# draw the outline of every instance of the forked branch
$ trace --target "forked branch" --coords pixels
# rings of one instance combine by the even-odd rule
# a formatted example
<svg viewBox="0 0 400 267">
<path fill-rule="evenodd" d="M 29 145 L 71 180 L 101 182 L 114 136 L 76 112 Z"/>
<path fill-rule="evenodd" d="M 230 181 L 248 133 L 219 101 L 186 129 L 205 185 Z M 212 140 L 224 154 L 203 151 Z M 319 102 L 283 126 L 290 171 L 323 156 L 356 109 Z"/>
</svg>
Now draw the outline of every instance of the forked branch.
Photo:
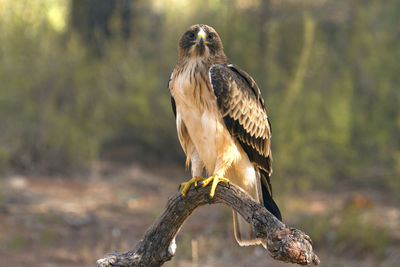
<svg viewBox="0 0 400 267">
<path fill-rule="evenodd" d="M 318 257 L 313 251 L 311 238 L 301 231 L 293 228 L 289 228 L 277 219 L 267 210 L 261 205 L 253 201 L 242 189 L 237 186 L 233 185 L 229 187 L 219 184 L 213 199 L 209 199 L 209 187 L 200 188 L 196 191 L 191 189 L 184 199 L 179 193 L 169 198 L 166 208 L 160 216 L 146 232 L 142 240 L 138 242 L 134 248 L 128 251 L 121 253 L 114 252 L 106 255 L 95 263 L 97 267 L 115 266 L 160 266 L 174 256 L 176 247 L 174 238 L 186 220 L 193 212 L 199 206 L 206 204 L 222 203 L 231 207 L 243 216 L 252 226 L 256 234 L 256 236 L 264 240 L 263 244 L 273 259 L 304 265 L 315 264 L 316 266 L 320 262 Z"/>
</svg>

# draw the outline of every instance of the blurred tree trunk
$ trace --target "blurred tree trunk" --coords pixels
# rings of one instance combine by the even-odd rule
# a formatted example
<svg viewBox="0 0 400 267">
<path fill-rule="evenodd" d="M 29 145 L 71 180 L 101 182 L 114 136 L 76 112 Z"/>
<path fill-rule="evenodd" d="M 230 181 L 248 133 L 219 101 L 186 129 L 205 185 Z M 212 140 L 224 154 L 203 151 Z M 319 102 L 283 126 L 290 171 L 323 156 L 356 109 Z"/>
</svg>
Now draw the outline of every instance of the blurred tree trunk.
<svg viewBox="0 0 400 267">
<path fill-rule="evenodd" d="M 92 46 L 98 56 L 103 54 L 103 47 L 105 40 L 109 38 L 114 32 L 111 31 L 110 26 L 111 19 L 114 17 L 120 21 L 120 33 L 124 38 L 129 39 L 131 32 L 131 28 L 132 12 L 134 0 L 72 0 L 71 7 L 71 12 L 70 23 L 72 30 L 78 32 L 85 43 Z"/>
<path fill-rule="evenodd" d="M 234 31 L 236 8 L 236 0 L 227 0 L 224 2 L 226 9 L 226 17 L 225 30 L 225 34 L 224 43 L 231 44 L 234 38 Z M 233 54 L 233 47 L 231 46 L 226 46 L 228 47 L 224 47 L 224 49 L 227 53 L 227 55 L 232 54 Z"/>
<path fill-rule="evenodd" d="M 312 46 L 314 42 L 314 39 L 316 24 L 315 20 L 309 12 L 305 12 L 303 15 L 303 23 L 304 27 L 303 34 L 303 46 L 299 58 L 298 64 L 294 74 L 293 80 L 289 84 L 283 104 L 283 112 L 288 112 L 293 111 L 293 104 L 295 100 L 299 94 L 302 88 L 304 79 L 305 79 L 308 69 L 311 54 L 312 50 Z"/>
<path fill-rule="evenodd" d="M 258 26 L 259 44 L 258 51 L 259 49 L 259 58 L 258 62 L 259 78 L 261 88 L 265 87 L 265 84 L 268 79 L 267 75 L 266 66 L 267 43 L 268 42 L 267 29 L 267 25 L 270 15 L 270 0 L 261 1 L 259 11 L 259 22 Z"/>
</svg>

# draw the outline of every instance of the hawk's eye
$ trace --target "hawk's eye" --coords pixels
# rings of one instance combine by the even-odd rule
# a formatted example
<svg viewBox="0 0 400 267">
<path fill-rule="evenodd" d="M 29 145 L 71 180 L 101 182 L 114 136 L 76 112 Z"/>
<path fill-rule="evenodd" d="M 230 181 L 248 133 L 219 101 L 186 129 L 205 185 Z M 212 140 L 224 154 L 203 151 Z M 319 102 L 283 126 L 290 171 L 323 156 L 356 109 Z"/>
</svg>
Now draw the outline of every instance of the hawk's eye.
<svg viewBox="0 0 400 267">
<path fill-rule="evenodd" d="M 207 37 L 210 41 L 211 40 L 213 39 L 215 35 L 213 33 L 209 33 Z"/>
<path fill-rule="evenodd" d="M 191 31 L 187 33 L 187 35 L 190 39 L 194 39 L 195 37 L 195 33 L 192 31 Z"/>
</svg>

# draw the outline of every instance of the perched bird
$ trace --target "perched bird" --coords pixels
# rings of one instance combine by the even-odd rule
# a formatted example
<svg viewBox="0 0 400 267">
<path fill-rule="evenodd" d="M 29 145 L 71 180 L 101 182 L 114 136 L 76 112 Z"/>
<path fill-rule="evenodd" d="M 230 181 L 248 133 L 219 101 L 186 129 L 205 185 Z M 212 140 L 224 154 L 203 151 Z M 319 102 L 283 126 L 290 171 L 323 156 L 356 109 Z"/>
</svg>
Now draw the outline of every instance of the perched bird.
<svg viewBox="0 0 400 267">
<path fill-rule="evenodd" d="M 266 112 L 264 102 L 259 89 L 254 80 L 245 72 L 229 62 L 223 50 L 222 42 L 217 32 L 210 26 L 199 24 L 190 27 L 180 38 L 178 44 L 178 62 L 172 73 L 168 86 L 170 90 L 172 106 L 176 119 L 176 123 L 179 140 L 187 158 L 186 164 L 191 166 L 192 179 L 180 185 L 184 197 L 192 184 L 196 186 L 205 186 L 211 183 L 210 198 L 214 196 L 216 188 L 219 182 L 227 183 L 231 182 L 239 186 L 245 191 L 256 201 L 262 204 L 281 221 L 281 215 L 278 207 L 272 198 L 270 176 L 272 172 L 270 143 L 271 139 L 271 127 Z M 261 240 L 257 239 L 250 225 L 237 213 L 233 211 L 235 238 L 241 246 L 261 244 Z M 211 177 L 201 178 L 204 167 Z"/>
</svg>

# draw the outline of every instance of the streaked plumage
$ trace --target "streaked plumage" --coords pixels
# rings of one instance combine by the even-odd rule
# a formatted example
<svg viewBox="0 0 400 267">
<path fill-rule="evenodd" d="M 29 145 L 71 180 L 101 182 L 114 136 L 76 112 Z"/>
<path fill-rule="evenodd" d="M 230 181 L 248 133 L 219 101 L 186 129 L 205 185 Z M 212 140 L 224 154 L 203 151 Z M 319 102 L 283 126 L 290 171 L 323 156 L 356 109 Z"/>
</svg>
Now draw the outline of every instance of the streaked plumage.
<svg viewBox="0 0 400 267">
<path fill-rule="evenodd" d="M 176 119 L 178 137 L 187 157 L 187 164 L 191 164 L 192 177 L 201 176 L 204 166 L 210 175 L 217 175 L 228 178 L 231 182 L 237 184 L 257 201 L 264 204 L 274 215 L 281 219 L 279 210 L 272 198 L 269 177 L 272 172 L 270 143 L 271 137 L 271 130 L 264 104 L 260 91 L 253 79 L 245 72 L 233 65 L 229 64 L 223 50 L 222 42 L 214 29 L 205 25 L 193 25 L 183 34 L 178 43 L 179 61 L 172 74 L 169 84 L 173 109 Z M 235 237 L 241 245 L 249 245 L 261 243 L 253 233 L 250 225 L 234 211 Z"/>
</svg>

